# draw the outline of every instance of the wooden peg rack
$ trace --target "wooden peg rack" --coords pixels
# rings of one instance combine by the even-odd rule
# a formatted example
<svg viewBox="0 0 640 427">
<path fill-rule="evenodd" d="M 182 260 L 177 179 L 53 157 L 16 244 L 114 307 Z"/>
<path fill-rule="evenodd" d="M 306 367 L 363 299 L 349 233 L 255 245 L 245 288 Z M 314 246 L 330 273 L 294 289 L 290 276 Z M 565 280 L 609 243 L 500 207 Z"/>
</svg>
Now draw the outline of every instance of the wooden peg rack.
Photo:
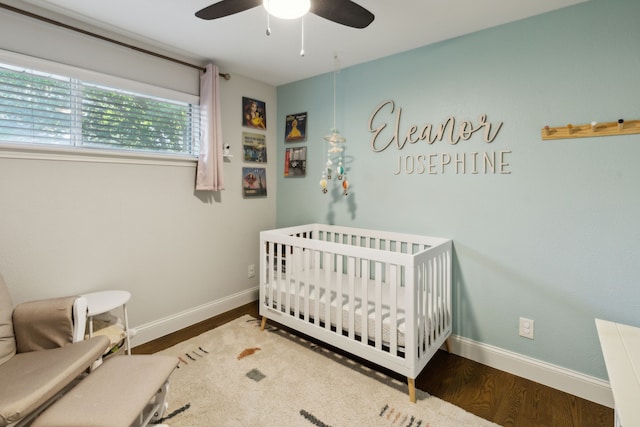
<svg viewBox="0 0 640 427">
<path fill-rule="evenodd" d="M 542 140 L 563 139 L 621 135 L 640 134 L 640 120 L 633 120 L 631 121 L 624 121 L 623 123 L 615 122 L 597 123 L 594 125 L 590 124 L 574 125 L 570 125 L 559 127 L 550 127 L 546 126 L 541 130 Z"/>
</svg>

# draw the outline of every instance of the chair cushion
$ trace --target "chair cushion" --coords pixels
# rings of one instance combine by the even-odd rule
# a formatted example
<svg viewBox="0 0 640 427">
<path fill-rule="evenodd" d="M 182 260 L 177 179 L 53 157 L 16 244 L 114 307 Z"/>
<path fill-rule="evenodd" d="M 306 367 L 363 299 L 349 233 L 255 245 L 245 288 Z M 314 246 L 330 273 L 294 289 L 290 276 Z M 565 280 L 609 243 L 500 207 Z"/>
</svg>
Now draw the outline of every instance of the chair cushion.
<svg viewBox="0 0 640 427">
<path fill-rule="evenodd" d="M 16 306 L 13 311 L 13 324 L 17 353 L 50 349 L 60 347 L 73 342 L 73 317 L 72 312 L 73 304 L 77 297 L 67 297 L 55 298 L 25 302 Z"/>
<path fill-rule="evenodd" d="M 161 388 L 178 364 L 178 359 L 172 356 L 158 355 L 131 355 L 111 358 L 84 379 L 68 393 L 55 403 L 34 421 L 33 427 L 120 427 L 133 425 L 149 402 Z"/>
<path fill-rule="evenodd" d="M 35 410 L 69 385 L 96 360 L 100 357 L 109 344 L 108 338 L 101 336 L 58 348 L 17 354 L 0 366 L 0 398 L 0 427 L 8 425 L 25 417 Z"/>
<path fill-rule="evenodd" d="M 16 353 L 16 345 L 12 320 L 13 306 L 11 298 L 6 285 L 2 276 L 0 274 L 0 366 L 8 360 Z"/>
</svg>

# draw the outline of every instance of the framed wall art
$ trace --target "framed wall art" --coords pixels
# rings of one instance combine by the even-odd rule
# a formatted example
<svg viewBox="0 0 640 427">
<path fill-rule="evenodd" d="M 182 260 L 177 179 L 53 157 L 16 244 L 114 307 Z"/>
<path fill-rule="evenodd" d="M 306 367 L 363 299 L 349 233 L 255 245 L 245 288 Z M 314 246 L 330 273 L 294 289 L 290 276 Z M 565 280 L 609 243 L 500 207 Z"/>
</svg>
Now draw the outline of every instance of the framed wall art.
<svg viewBox="0 0 640 427">
<path fill-rule="evenodd" d="M 285 149 L 284 176 L 287 177 L 301 177 L 306 175 L 306 159 L 307 147 L 293 147 Z"/>
<path fill-rule="evenodd" d="M 262 134 L 243 132 L 242 137 L 244 160 L 246 162 L 267 163 L 266 136 Z"/>
<path fill-rule="evenodd" d="M 263 130 L 267 129 L 266 112 L 266 107 L 265 102 L 246 97 L 242 97 L 242 120 L 243 126 Z"/>
<path fill-rule="evenodd" d="M 286 116 L 285 131 L 285 142 L 297 142 L 306 141 L 307 113 L 306 112 L 302 113 L 292 114 Z"/>
<path fill-rule="evenodd" d="M 248 198 L 263 197 L 267 197 L 267 192 L 266 169 L 261 167 L 242 167 L 242 185 L 243 197 Z"/>
</svg>

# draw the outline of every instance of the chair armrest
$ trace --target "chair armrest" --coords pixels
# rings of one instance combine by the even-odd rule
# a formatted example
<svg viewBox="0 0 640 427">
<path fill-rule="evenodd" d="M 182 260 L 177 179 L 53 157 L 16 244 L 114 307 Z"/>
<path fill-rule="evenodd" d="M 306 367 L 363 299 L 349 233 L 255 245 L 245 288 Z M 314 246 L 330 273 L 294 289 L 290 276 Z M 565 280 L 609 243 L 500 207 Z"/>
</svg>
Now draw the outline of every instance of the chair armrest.
<svg viewBox="0 0 640 427">
<path fill-rule="evenodd" d="M 73 337 L 73 342 L 77 342 L 85 340 L 86 325 L 87 321 L 88 305 L 87 299 L 84 297 L 77 297 L 74 302 L 73 307 L 73 322 L 74 326 Z"/>
<path fill-rule="evenodd" d="M 73 316 L 74 312 L 74 303 L 79 298 L 74 296 L 27 302 L 20 304 L 14 308 L 13 317 L 13 323 L 18 353 L 61 347 L 75 341 Z M 86 302 L 85 300 L 84 316 L 80 313 L 79 318 L 86 319 Z M 82 310 L 82 303 L 76 310 Z"/>
</svg>

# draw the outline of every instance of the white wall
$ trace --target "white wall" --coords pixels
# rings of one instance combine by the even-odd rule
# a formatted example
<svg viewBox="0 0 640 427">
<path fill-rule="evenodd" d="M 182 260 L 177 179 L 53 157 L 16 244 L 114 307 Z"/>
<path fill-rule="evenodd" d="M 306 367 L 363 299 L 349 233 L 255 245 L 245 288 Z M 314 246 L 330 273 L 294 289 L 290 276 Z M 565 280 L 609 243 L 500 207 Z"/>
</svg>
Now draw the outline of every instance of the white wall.
<svg viewBox="0 0 640 427">
<path fill-rule="evenodd" d="M 268 198 L 243 199 L 241 189 L 242 154 L 241 145 L 242 95 L 266 101 L 269 122 L 276 122 L 276 88 L 234 74 L 230 81 L 222 81 L 223 136 L 235 157 L 223 164 L 227 190 L 212 194 L 196 194 L 194 190 L 195 161 L 163 162 L 90 156 L 56 155 L 0 149 L 0 268 L 15 302 L 106 289 L 124 289 L 133 293 L 129 308 L 130 324 L 141 332 L 133 344 L 146 341 L 255 299 L 258 278 L 247 279 L 247 265 L 258 264 L 259 231 L 275 227 L 275 161 L 267 163 Z M 103 65 L 110 73 L 136 78 L 152 67 L 154 84 L 194 93 L 198 86 L 198 71 L 160 60 L 2 11 L 0 15 L 0 48 L 55 60 L 58 55 L 64 63 L 105 71 Z M 266 132 L 268 144 L 276 140 L 274 126 Z M 275 159 L 275 147 L 268 146 L 268 156 Z"/>
</svg>

